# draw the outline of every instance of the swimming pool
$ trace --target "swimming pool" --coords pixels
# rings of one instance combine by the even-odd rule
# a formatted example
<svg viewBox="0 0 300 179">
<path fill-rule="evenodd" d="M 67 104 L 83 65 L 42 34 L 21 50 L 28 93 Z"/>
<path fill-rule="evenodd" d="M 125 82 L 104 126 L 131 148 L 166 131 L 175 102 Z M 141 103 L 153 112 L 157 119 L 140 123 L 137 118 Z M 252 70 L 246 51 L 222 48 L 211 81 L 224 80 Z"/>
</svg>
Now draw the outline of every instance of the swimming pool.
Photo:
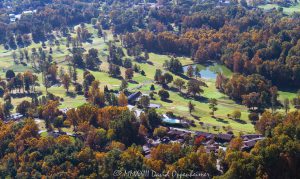
<svg viewBox="0 0 300 179">
<path fill-rule="evenodd" d="M 173 124 L 179 124 L 180 122 L 180 120 L 178 119 L 168 117 L 166 114 L 164 114 L 162 120 L 163 122 Z"/>
</svg>

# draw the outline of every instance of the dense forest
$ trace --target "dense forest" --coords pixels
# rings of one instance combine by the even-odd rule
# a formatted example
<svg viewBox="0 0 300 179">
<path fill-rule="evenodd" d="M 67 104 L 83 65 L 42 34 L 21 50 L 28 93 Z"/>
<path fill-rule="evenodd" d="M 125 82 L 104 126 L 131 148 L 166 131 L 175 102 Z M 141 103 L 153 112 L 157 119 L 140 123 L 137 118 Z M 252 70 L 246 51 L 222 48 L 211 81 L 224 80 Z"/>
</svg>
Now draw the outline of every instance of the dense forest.
<svg viewBox="0 0 300 179">
<path fill-rule="evenodd" d="M 175 34 L 168 32 L 160 32 L 156 33 L 149 30 L 141 31 L 131 34 L 126 34 L 123 39 L 125 47 L 130 48 L 140 45 L 147 50 L 162 53 L 168 53 L 191 56 L 196 63 L 203 63 L 216 62 L 223 63 L 234 72 L 249 75 L 255 73 L 259 74 L 270 80 L 276 85 L 283 86 L 287 86 L 299 88 L 300 67 L 299 66 L 299 33 L 300 23 L 299 18 L 283 17 L 280 14 L 274 13 L 265 14 L 260 10 L 254 10 L 248 11 L 240 7 L 227 7 L 229 8 L 214 9 L 205 13 L 197 13 L 190 16 L 184 16 L 179 26 L 181 30 L 179 34 Z"/>
<path fill-rule="evenodd" d="M 78 130 L 83 132 L 83 136 L 73 139 L 69 136 L 51 137 L 40 137 L 37 127 L 33 120 L 28 119 L 20 123 L 9 123 L 0 125 L 1 153 L 0 175 L 21 178 L 25 177 L 41 178 L 46 175 L 55 178 L 111 178 L 114 171 L 123 169 L 140 171 L 145 170 L 152 170 L 158 173 L 166 173 L 174 171 L 178 173 L 203 172 L 211 176 L 222 174 L 216 167 L 217 159 L 222 170 L 227 173 L 217 178 L 262 178 L 266 177 L 275 178 L 299 178 L 299 173 L 299 136 L 300 117 L 299 112 L 292 112 L 285 116 L 265 112 L 257 124 L 257 129 L 266 134 L 267 138 L 259 143 L 252 149 L 251 153 L 240 151 L 242 144 L 241 138 L 236 138 L 231 141 L 226 152 L 220 151 L 217 155 L 213 153 L 206 153 L 203 147 L 199 144 L 197 139 L 190 138 L 185 145 L 177 143 L 171 144 L 161 144 L 151 150 L 151 157 L 147 158 L 143 155 L 141 147 L 135 145 L 142 141 L 138 137 L 150 132 L 153 125 L 157 124 L 154 113 L 150 111 L 140 123 L 135 121 L 134 116 L 127 110 L 121 107 L 94 109 L 90 105 L 79 107 L 76 111 L 69 111 L 67 120 L 74 125 L 78 125 Z M 47 115 L 51 110 L 46 108 L 51 106 L 49 101 L 42 114 Z M 74 113 L 80 114 L 78 119 Z M 156 128 L 155 136 L 158 130 Z"/>
</svg>

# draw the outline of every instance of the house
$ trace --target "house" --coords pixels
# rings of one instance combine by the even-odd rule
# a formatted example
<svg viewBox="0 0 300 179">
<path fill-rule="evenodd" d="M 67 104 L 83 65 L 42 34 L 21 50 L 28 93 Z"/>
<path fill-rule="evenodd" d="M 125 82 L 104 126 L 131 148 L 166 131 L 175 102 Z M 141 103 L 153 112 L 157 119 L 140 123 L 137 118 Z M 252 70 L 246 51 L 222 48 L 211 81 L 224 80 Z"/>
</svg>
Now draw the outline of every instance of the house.
<svg viewBox="0 0 300 179">
<path fill-rule="evenodd" d="M 216 141 L 221 142 L 229 142 L 233 139 L 234 135 L 230 134 L 226 134 L 220 133 L 217 135 L 216 136 Z"/>
<path fill-rule="evenodd" d="M 15 14 L 9 14 L 10 19 L 11 18 L 15 18 Z"/>
<path fill-rule="evenodd" d="M 52 132 L 48 132 L 48 136 L 53 136 L 51 137 L 56 138 L 60 136 L 61 134 L 59 132 L 51 131 Z"/>
<path fill-rule="evenodd" d="M 175 130 L 172 130 L 168 131 L 167 135 L 173 140 L 180 139 L 181 138 L 185 138 L 186 135 L 190 135 L 190 134 L 183 131 Z"/>
<path fill-rule="evenodd" d="M 264 136 L 260 134 L 245 134 L 247 135 L 242 135 L 241 137 L 244 141 L 257 138 L 261 138 Z"/>
<path fill-rule="evenodd" d="M 30 10 L 29 10 L 28 11 L 24 11 L 23 10 L 22 15 L 31 15 L 35 12 Z"/>
<path fill-rule="evenodd" d="M 24 117 L 25 116 L 19 113 L 15 113 L 13 114 L 12 114 L 6 119 L 15 121 L 20 119 Z"/>
<path fill-rule="evenodd" d="M 150 149 L 148 145 L 143 145 L 143 147 L 142 147 L 144 155 L 146 155 L 150 154 Z"/>
<path fill-rule="evenodd" d="M 16 20 L 16 15 L 14 14 L 9 14 L 9 17 L 11 22 L 15 22 Z"/>
<path fill-rule="evenodd" d="M 129 104 L 134 105 L 135 105 L 139 98 L 142 94 L 139 90 L 138 92 L 133 93 L 127 97 L 128 101 Z"/>
<path fill-rule="evenodd" d="M 59 111 L 63 113 L 64 114 L 65 114 L 72 108 L 62 108 L 64 109 L 59 109 Z"/>
<path fill-rule="evenodd" d="M 255 145 L 257 142 L 265 138 L 263 137 L 258 137 L 260 138 L 255 138 L 250 140 L 244 141 L 243 140 L 244 144 L 242 148 L 242 150 L 246 151 L 250 151 Z"/>
<path fill-rule="evenodd" d="M 216 135 L 214 134 L 209 133 L 200 131 L 198 131 L 197 133 L 196 131 L 196 136 L 199 136 L 197 137 L 201 136 L 205 137 L 207 140 L 212 139 L 214 139 Z"/>
<path fill-rule="evenodd" d="M 218 151 L 219 147 L 218 145 L 207 145 L 209 146 L 205 146 L 206 152 L 208 153 L 212 152 L 216 153 Z"/>
</svg>

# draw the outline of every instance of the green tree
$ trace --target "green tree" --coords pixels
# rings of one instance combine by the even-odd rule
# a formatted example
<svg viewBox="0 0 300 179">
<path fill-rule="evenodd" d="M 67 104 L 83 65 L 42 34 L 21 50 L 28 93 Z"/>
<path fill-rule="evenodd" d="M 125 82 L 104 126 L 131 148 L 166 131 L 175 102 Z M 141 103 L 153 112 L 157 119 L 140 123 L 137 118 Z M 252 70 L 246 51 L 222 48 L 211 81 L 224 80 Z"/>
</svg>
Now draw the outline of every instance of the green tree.
<svg viewBox="0 0 300 179">
<path fill-rule="evenodd" d="M 170 96 L 168 92 L 169 91 L 167 91 L 163 89 L 161 89 L 158 93 L 159 97 L 160 95 L 161 100 L 167 100 Z"/>
<path fill-rule="evenodd" d="M 67 92 L 69 92 L 70 85 L 71 83 L 71 79 L 69 75 L 68 74 L 64 74 L 62 78 L 62 83 Z"/>
<path fill-rule="evenodd" d="M 215 111 L 219 110 L 218 109 L 217 106 L 218 104 L 216 99 L 214 98 L 213 98 L 209 100 L 209 109 L 211 109 L 211 113 L 214 118 Z"/>
<path fill-rule="evenodd" d="M 187 86 L 187 90 L 188 94 L 193 94 L 194 98 L 196 95 L 197 94 L 201 95 L 199 94 L 203 93 L 203 89 L 201 89 L 201 86 L 205 85 L 201 83 L 203 82 L 198 81 L 194 79 L 192 79 L 188 81 Z"/>
<path fill-rule="evenodd" d="M 178 88 L 181 93 L 182 91 L 182 90 L 185 86 L 185 81 L 179 78 L 177 78 L 177 79 L 173 81 L 173 84 Z"/>
<path fill-rule="evenodd" d="M 128 85 L 127 81 L 126 80 L 122 80 L 121 83 L 119 90 L 122 91 L 126 89 L 127 89 Z"/>
<path fill-rule="evenodd" d="M 231 115 L 233 119 L 235 119 L 236 120 L 241 118 L 241 112 L 238 110 L 234 110 Z"/>
<path fill-rule="evenodd" d="M 197 78 L 201 78 L 201 76 L 200 71 L 201 71 L 198 65 L 197 65 L 194 71 L 196 78 L 197 80 Z"/>
<path fill-rule="evenodd" d="M 143 95 L 140 99 L 139 101 L 139 105 L 145 109 L 149 107 L 150 103 L 150 98 L 147 96 Z"/>
</svg>

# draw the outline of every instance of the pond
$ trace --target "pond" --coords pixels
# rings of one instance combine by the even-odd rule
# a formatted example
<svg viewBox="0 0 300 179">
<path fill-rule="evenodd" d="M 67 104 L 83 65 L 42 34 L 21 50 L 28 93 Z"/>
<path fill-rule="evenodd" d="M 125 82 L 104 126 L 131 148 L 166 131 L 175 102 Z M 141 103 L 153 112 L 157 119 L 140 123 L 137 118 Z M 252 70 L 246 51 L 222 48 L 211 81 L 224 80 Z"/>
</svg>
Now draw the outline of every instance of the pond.
<svg viewBox="0 0 300 179">
<path fill-rule="evenodd" d="M 196 66 L 200 69 L 200 72 L 201 78 L 208 79 L 216 79 L 218 73 L 222 73 L 226 76 L 230 76 L 232 73 L 228 68 L 223 65 L 222 65 L 215 63 L 214 64 L 209 66 L 205 66 L 198 64 L 191 65 L 194 67 L 195 70 Z M 187 70 L 188 66 L 183 66 L 184 72 L 188 71 Z"/>
<path fill-rule="evenodd" d="M 179 119 L 171 118 L 164 114 L 162 120 L 163 122 L 171 124 L 179 124 L 180 122 L 180 120 Z"/>
</svg>

